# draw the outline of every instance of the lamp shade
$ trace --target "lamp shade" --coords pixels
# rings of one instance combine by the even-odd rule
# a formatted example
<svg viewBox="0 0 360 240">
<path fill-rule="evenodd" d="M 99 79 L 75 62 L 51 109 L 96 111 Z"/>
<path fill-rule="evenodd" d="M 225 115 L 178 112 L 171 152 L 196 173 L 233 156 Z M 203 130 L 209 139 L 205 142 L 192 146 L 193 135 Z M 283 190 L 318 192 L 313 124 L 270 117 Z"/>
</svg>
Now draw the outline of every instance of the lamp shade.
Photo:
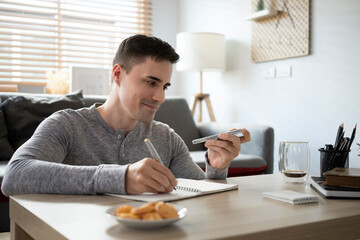
<svg viewBox="0 0 360 240">
<path fill-rule="evenodd" d="M 178 71 L 221 71 L 225 70 L 225 39 L 224 35 L 216 33 L 198 33 L 182 32 L 177 34 L 177 52 L 180 56 L 180 60 L 176 65 Z"/>
</svg>

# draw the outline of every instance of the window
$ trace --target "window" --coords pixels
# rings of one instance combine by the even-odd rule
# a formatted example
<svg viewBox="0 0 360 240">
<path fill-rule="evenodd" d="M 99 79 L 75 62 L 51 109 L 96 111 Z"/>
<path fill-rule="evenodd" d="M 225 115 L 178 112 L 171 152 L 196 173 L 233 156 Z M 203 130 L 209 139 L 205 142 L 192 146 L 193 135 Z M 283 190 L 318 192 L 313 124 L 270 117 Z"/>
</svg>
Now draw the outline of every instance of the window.
<svg viewBox="0 0 360 240">
<path fill-rule="evenodd" d="M 111 67 L 113 57 L 119 44 L 124 38 L 137 33 L 151 35 L 151 5 L 150 0 L 6 0 L 0 0 L 0 82 L 21 81 L 46 82 L 46 72 L 50 70 L 58 70 L 67 69 L 72 65 L 87 67 Z"/>
</svg>

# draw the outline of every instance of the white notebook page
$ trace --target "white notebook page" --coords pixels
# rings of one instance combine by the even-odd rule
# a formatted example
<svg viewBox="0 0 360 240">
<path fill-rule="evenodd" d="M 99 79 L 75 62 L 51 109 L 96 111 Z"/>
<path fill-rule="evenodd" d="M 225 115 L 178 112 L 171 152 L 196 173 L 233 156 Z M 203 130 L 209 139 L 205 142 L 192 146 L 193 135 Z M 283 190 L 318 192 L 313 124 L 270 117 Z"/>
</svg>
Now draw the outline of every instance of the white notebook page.
<svg viewBox="0 0 360 240">
<path fill-rule="evenodd" d="M 221 192 L 235 189 L 239 188 L 237 184 L 228 184 L 205 181 L 188 179 L 178 178 L 178 183 L 176 192 L 175 190 L 170 193 L 162 194 L 157 194 L 147 193 L 136 195 L 118 195 L 110 194 L 110 195 L 133 200 L 150 202 L 155 201 L 172 201 L 177 200 L 194 197 L 207 194 Z"/>
</svg>

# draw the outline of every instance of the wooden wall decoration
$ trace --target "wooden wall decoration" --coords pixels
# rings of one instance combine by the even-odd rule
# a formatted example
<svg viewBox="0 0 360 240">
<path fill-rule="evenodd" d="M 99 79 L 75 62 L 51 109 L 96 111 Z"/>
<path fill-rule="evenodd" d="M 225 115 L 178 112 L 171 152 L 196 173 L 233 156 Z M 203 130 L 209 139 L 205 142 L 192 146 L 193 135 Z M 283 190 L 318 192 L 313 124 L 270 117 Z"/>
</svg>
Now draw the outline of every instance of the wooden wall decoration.
<svg viewBox="0 0 360 240">
<path fill-rule="evenodd" d="M 309 55 L 310 51 L 310 0 L 263 0 L 265 8 L 276 10 L 279 11 L 273 15 L 268 15 L 259 19 L 252 19 L 252 34 L 251 57 L 253 63 L 261 62 L 294 57 Z M 259 0 L 252 0 L 252 12 L 255 14 Z"/>
</svg>

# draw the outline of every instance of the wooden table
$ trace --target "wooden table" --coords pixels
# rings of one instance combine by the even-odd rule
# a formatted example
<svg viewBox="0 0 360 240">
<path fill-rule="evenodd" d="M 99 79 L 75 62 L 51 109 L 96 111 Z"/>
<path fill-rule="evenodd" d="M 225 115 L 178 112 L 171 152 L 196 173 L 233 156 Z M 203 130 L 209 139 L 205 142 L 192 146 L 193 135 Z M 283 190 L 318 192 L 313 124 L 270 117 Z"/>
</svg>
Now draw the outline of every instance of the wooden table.
<svg viewBox="0 0 360 240">
<path fill-rule="evenodd" d="M 308 184 L 292 184 L 284 183 L 279 175 L 263 175 L 258 176 L 231 178 L 223 181 L 240 184 L 237 190 L 173 202 L 188 208 L 188 214 L 184 219 L 173 225 L 161 229 L 151 230 L 136 230 L 125 227 L 114 220 L 106 216 L 105 211 L 114 205 L 121 204 L 130 201 L 110 196 L 39 195 L 23 195 L 10 197 L 11 239 L 87 239 L 105 240 L 110 239 L 237 239 L 293 239 L 360 239 L 360 200 L 332 200 L 321 198 L 319 203 L 302 205 L 294 205 L 262 197 L 262 192 L 287 189 L 299 192 L 317 194 Z"/>
</svg>

